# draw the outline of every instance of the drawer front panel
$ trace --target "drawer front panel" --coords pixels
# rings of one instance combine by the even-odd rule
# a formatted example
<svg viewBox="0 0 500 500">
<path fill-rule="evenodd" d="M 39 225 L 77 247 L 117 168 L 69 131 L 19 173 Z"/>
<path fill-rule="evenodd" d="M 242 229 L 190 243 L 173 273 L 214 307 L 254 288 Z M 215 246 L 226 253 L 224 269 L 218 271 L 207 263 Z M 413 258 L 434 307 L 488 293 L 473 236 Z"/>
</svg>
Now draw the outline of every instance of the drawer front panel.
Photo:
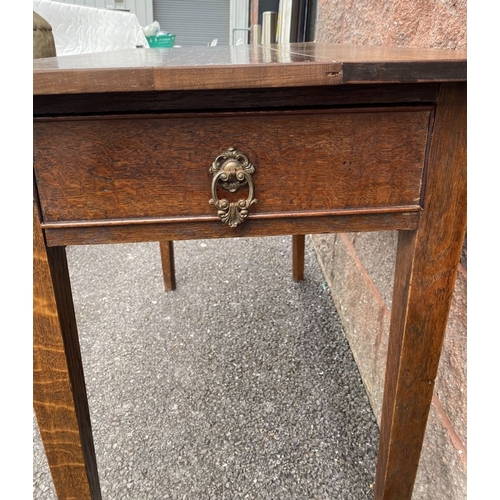
<svg viewBox="0 0 500 500">
<path fill-rule="evenodd" d="M 42 119 L 34 122 L 34 167 L 44 222 L 80 221 L 137 218 L 203 217 L 216 215 L 214 207 L 210 205 L 212 176 L 209 171 L 212 161 L 231 146 L 245 153 L 254 166 L 253 182 L 258 203 L 251 207 L 250 214 L 280 214 L 344 210 L 349 211 L 419 206 L 431 110 L 402 110 L 386 109 L 291 112 L 235 113 L 133 117 L 66 118 Z M 245 198 L 247 193 L 243 188 L 232 195 L 225 190 L 220 197 Z"/>
</svg>

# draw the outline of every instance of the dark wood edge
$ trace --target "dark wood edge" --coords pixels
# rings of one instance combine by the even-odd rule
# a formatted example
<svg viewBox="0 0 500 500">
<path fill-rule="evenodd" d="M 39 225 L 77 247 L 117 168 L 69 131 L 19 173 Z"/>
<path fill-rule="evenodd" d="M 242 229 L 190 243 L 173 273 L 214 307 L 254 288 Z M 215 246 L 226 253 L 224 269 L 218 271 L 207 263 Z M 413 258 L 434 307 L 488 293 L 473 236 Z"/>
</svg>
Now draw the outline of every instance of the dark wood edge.
<svg viewBox="0 0 500 500">
<path fill-rule="evenodd" d="M 305 235 L 292 235 L 292 279 L 297 282 L 302 281 L 304 278 L 305 250 Z"/>
<path fill-rule="evenodd" d="M 88 220 L 64 221 L 48 221 L 41 224 L 41 228 L 48 229 L 78 228 L 95 227 L 111 227 L 162 224 L 200 223 L 209 222 L 220 222 L 219 216 L 214 215 L 201 215 L 197 216 L 156 217 L 140 218 Z M 285 212 L 250 214 L 245 222 L 250 220 L 289 219 L 300 219 L 321 217 L 338 216 L 377 215 L 394 214 L 420 212 L 422 208 L 418 205 L 411 205 L 407 206 L 397 206 L 374 208 L 328 210 L 318 211 Z"/>
<path fill-rule="evenodd" d="M 299 108 L 311 108 L 327 107 L 389 105 L 400 104 L 407 105 L 435 103 L 439 86 L 437 82 L 425 83 L 373 85 L 368 84 L 290 88 L 271 88 L 198 91 L 165 91 L 125 92 L 90 94 L 39 95 L 33 97 L 33 112 L 35 116 L 76 115 L 95 113 L 133 113 L 162 112 L 232 110 L 258 109 L 262 110 Z"/>
<path fill-rule="evenodd" d="M 174 242 L 169 240 L 167 241 L 160 241 L 159 243 L 162 267 L 164 286 L 165 291 L 172 291 L 176 289 L 175 264 Z"/>
<path fill-rule="evenodd" d="M 467 61 L 459 60 L 461 61 L 446 60 L 444 61 L 420 61 L 408 63 L 395 62 L 375 63 L 343 63 L 343 84 L 370 83 L 396 83 L 402 81 L 401 74 L 404 73 L 404 83 L 423 82 L 458 82 L 467 80 Z"/>
<path fill-rule="evenodd" d="M 344 215 L 340 216 L 308 217 L 281 219 L 276 218 L 255 220 L 249 219 L 236 228 L 231 228 L 218 221 L 192 222 L 180 222 L 176 224 L 157 223 L 135 225 L 133 224 L 113 226 L 97 226 L 48 228 L 44 230 L 48 246 L 125 243 L 145 241 L 186 240 L 212 238 L 226 238 L 272 236 L 296 234 L 315 234 L 341 232 L 398 230 L 400 229 L 409 230 L 418 228 L 420 217 L 420 212 L 405 212 L 403 213 Z"/>
<path fill-rule="evenodd" d="M 417 112 L 434 111 L 434 106 L 429 104 L 407 105 L 399 105 L 389 106 L 386 104 L 373 107 L 345 107 L 318 109 L 302 108 L 298 108 L 279 110 L 238 110 L 236 113 L 240 116 L 283 116 L 306 115 L 352 114 L 371 113 L 375 111 L 380 113 L 389 112 L 393 113 L 400 112 Z M 198 117 L 214 117 L 221 118 L 235 116 L 235 111 L 230 110 L 226 111 L 216 111 L 208 110 L 203 112 L 171 112 L 167 114 L 145 113 L 139 113 L 131 115 L 114 114 L 98 115 L 97 116 L 89 115 L 51 116 L 37 116 L 32 119 L 34 123 L 44 122 L 110 120 L 137 119 L 137 120 L 144 119 L 149 120 L 166 118 L 171 119 L 197 118 Z"/>
</svg>

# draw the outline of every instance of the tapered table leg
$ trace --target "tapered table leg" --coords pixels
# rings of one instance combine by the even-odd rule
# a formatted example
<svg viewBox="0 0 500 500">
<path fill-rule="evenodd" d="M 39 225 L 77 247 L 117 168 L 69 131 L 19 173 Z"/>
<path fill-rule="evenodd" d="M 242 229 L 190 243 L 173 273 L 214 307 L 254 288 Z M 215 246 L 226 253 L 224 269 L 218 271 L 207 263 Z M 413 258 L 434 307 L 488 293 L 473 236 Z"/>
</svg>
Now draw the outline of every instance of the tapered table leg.
<svg viewBox="0 0 500 500">
<path fill-rule="evenodd" d="M 425 201 L 418 230 L 412 231 L 400 231 L 399 235 L 390 333 L 384 393 L 375 493 L 375 500 L 410 500 L 416 475 L 445 331 L 466 224 L 466 84 L 443 84 L 440 90 L 429 154 L 428 173 L 425 185 Z"/>
<path fill-rule="evenodd" d="M 65 251 L 63 247 L 46 248 L 37 210 L 35 205 L 34 210 L 33 245 L 34 314 L 33 343 L 33 393 L 34 407 L 41 436 L 54 484 L 59 500 L 100 500 L 101 496 L 82 365 Z"/>
<path fill-rule="evenodd" d="M 304 279 L 304 272 L 305 250 L 305 235 L 292 235 L 292 276 L 294 281 L 300 281 Z"/>
<path fill-rule="evenodd" d="M 169 291 L 175 290 L 176 286 L 175 272 L 174 249 L 173 241 L 159 241 L 161 257 L 164 283 L 164 290 Z"/>
</svg>

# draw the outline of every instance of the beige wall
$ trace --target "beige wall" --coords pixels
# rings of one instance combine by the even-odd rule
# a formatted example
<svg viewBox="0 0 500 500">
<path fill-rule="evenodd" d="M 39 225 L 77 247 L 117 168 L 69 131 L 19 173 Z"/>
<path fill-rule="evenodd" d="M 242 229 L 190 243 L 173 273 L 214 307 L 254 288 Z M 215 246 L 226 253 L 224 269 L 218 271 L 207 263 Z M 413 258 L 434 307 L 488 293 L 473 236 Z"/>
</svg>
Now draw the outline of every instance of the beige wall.
<svg viewBox="0 0 500 500">
<path fill-rule="evenodd" d="M 392 232 L 365 234 L 346 234 L 314 236 L 313 241 L 322 267 L 366 387 L 375 415 L 380 423 L 380 417 L 392 293 L 392 285 L 396 246 L 396 234 Z M 467 283 L 466 252 L 464 245 L 444 346 L 413 498 L 420 500 L 466 500 L 466 333 L 466 287 Z M 467 41 L 466 24 L 466 0 L 319 0 L 315 41 L 367 45 L 406 46 L 465 50 Z"/>
</svg>

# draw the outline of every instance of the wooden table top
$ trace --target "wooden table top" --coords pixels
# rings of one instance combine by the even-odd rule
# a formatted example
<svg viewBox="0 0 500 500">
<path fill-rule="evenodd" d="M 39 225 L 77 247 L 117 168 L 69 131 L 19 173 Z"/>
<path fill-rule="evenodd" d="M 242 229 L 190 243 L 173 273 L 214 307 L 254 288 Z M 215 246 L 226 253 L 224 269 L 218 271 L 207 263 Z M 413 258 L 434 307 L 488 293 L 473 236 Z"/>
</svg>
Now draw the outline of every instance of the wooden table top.
<svg viewBox="0 0 500 500">
<path fill-rule="evenodd" d="M 37 59 L 33 60 L 33 95 L 172 90 L 197 90 L 247 88 L 313 86 L 368 83 L 405 83 L 447 81 L 465 81 L 467 70 L 466 52 L 450 50 L 364 46 L 309 43 L 266 46 L 252 45 L 205 47 L 188 47 L 165 49 L 134 49 Z"/>
</svg>

